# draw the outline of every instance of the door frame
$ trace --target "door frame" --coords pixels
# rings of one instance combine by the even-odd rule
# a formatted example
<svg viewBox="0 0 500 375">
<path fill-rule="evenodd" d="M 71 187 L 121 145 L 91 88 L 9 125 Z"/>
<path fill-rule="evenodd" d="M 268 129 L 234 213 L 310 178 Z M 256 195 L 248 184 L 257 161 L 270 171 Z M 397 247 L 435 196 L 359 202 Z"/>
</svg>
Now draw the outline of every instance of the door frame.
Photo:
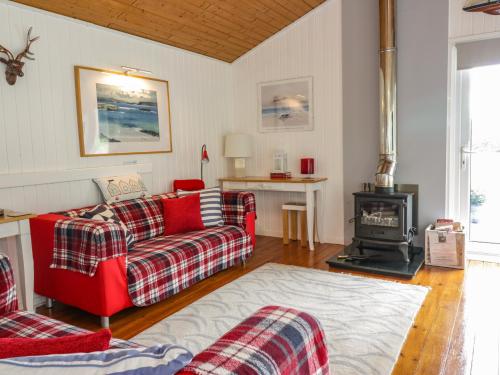
<svg viewBox="0 0 500 375">
<path fill-rule="evenodd" d="M 445 211 L 447 217 L 458 219 L 469 231 L 470 201 L 470 157 L 464 156 L 463 149 L 470 150 L 471 134 L 471 127 L 468 98 L 464 94 L 469 92 L 470 82 L 469 75 L 465 72 L 458 71 L 457 56 L 457 44 L 461 43 L 500 38 L 500 32 L 489 33 L 449 39 L 448 48 L 448 93 L 447 140 L 446 161 L 447 165 L 446 176 L 446 204 Z M 467 176 L 463 171 L 465 167 Z"/>
</svg>

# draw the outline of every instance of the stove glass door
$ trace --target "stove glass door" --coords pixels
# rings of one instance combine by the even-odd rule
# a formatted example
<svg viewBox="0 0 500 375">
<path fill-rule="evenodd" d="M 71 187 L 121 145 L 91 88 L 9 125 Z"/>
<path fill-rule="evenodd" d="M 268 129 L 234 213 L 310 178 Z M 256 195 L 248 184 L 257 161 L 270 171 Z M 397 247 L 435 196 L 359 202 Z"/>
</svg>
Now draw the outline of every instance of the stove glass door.
<svg viewBox="0 0 500 375">
<path fill-rule="evenodd" d="M 394 228 L 398 228 L 400 225 L 401 204 L 384 201 L 371 200 L 360 203 L 360 224 L 365 225 Z"/>
</svg>

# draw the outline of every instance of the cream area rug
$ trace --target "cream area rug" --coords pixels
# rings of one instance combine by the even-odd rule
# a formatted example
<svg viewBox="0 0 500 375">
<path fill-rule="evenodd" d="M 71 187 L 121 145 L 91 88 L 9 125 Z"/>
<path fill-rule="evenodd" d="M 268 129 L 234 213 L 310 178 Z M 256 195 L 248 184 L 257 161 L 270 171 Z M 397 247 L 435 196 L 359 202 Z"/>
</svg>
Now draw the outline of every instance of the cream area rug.
<svg viewBox="0 0 500 375">
<path fill-rule="evenodd" d="M 144 331 L 131 340 L 144 345 L 153 345 L 159 343 L 174 343 L 182 345 L 197 353 L 214 342 L 222 335 L 261 307 L 268 305 L 280 305 L 305 311 L 317 317 L 323 325 L 327 338 L 332 375 L 390 375 L 412 323 L 429 290 L 424 287 L 292 266 L 269 263 L 222 287 Z"/>
</svg>

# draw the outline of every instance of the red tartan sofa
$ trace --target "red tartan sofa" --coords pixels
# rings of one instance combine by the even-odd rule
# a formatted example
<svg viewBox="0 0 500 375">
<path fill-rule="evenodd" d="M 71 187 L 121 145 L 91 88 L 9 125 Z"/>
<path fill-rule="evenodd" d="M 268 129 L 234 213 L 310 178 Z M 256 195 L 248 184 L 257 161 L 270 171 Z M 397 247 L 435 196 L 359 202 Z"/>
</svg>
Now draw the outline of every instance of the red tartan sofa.
<svg viewBox="0 0 500 375">
<path fill-rule="evenodd" d="M 329 359 L 325 335 L 320 323 L 309 314 L 288 308 L 276 306 L 268 306 L 262 308 L 225 334 L 212 345 L 196 355 L 190 364 L 176 374 L 181 375 L 243 374 L 248 375 L 305 375 L 310 374 L 329 375 Z M 86 333 L 89 331 L 37 314 L 18 310 L 18 306 L 12 269 L 7 257 L 0 253 L 0 338 L 53 338 Z M 113 338 L 110 343 L 110 349 L 123 349 L 142 347 L 133 342 Z"/>
<path fill-rule="evenodd" d="M 115 203 L 110 205 L 137 240 L 131 249 L 127 249 L 124 232 L 117 224 L 78 218 L 89 207 L 42 215 L 30 220 L 34 267 L 34 289 L 39 295 L 71 305 L 101 317 L 102 326 L 107 326 L 111 315 L 131 306 L 147 306 L 167 298 L 215 273 L 245 261 L 253 252 L 255 241 L 255 199 L 253 194 L 244 192 L 222 192 L 222 205 L 224 226 L 206 229 L 201 231 L 163 237 L 164 227 L 162 199 L 176 197 L 173 193 L 162 194 Z"/>
</svg>

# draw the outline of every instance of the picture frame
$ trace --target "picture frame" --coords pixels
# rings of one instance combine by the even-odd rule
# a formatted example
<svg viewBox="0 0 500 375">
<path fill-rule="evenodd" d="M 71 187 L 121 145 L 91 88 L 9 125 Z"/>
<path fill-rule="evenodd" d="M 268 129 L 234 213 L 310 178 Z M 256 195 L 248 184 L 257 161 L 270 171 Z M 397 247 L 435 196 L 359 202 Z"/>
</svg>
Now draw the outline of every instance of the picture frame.
<svg viewBox="0 0 500 375">
<path fill-rule="evenodd" d="M 102 69 L 82 66 L 74 66 L 80 157 L 87 157 L 138 154 L 172 153 L 171 113 L 170 104 L 169 82 L 164 80 Z"/>
<path fill-rule="evenodd" d="M 260 132 L 278 132 L 311 131 L 314 129 L 313 101 L 313 76 L 258 83 L 257 87 L 258 95 L 258 126 Z"/>
</svg>

